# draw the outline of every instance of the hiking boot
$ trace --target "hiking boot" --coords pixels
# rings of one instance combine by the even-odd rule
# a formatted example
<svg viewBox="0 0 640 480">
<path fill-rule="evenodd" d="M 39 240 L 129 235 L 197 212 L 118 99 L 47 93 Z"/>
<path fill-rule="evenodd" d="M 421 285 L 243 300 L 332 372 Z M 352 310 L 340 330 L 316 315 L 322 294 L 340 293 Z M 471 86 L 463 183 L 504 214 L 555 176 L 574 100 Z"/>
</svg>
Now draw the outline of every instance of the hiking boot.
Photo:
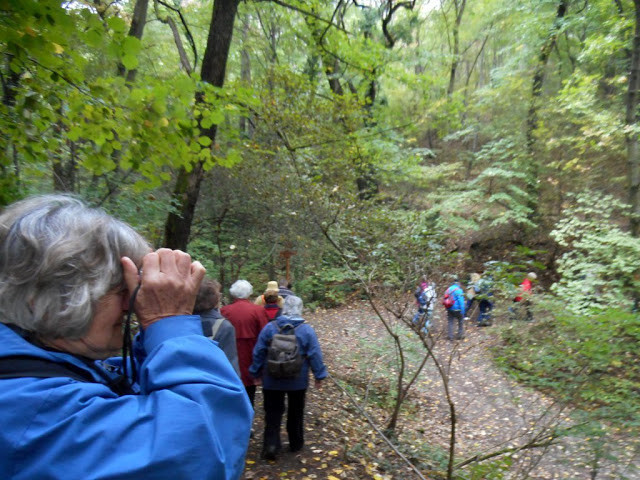
<svg viewBox="0 0 640 480">
<path fill-rule="evenodd" d="M 266 460 L 276 460 L 277 452 L 278 448 L 274 445 L 270 445 L 268 446 L 267 446 L 263 449 L 261 457 Z"/>
</svg>

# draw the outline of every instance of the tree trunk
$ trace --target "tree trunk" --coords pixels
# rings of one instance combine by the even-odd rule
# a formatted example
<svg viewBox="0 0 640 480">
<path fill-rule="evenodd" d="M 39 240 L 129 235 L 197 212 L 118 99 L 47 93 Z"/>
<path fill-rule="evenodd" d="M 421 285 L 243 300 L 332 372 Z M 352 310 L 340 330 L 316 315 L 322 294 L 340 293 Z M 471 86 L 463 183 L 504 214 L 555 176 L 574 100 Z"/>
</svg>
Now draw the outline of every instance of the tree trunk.
<svg viewBox="0 0 640 480">
<path fill-rule="evenodd" d="M 540 163 L 535 154 L 535 134 L 538 124 L 538 109 L 544 83 L 546 67 L 551 54 L 556 44 L 561 27 L 563 19 L 567 11 L 569 0 L 561 0 L 558 5 L 556 16 L 550 32 L 540 51 L 535 70 L 532 83 L 532 95 L 527 120 L 526 141 L 527 151 L 529 155 L 529 185 L 527 189 L 530 197 L 529 206 L 531 212 L 529 215 L 530 219 L 535 219 L 538 215 L 538 197 L 539 193 L 538 182 L 540 171 Z"/>
<path fill-rule="evenodd" d="M 134 8 L 133 16 L 128 36 L 134 37 L 141 40 L 146 22 L 148 6 L 149 0 L 136 0 Z M 118 64 L 118 74 L 121 76 L 125 76 L 126 71 L 126 75 L 127 81 L 131 83 L 134 81 L 137 70 L 131 70 L 127 72 L 123 64 Z"/>
<path fill-rule="evenodd" d="M 638 143 L 638 134 L 633 132 L 633 129 L 637 128 L 639 118 L 637 110 L 638 108 L 638 91 L 640 87 L 640 0 L 634 0 L 635 12 L 635 30 L 633 41 L 631 56 L 628 93 L 626 101 L 626 122 L 628 126 L 633 127 L 630 132 L 626 137 L 628 170 L 628 186 L 629 202 L 632 210 L 631 214 L 630 227 L 631 232 L 634 237 L 640 236 L 640 149 Z"/>
<path fill-rule="evenodd" d="M 202 64 L 201 79 L 217 87 L 223 87 L 227 60 L 233 33 L 233 27 L 239 0 L 215 0 L 212 15 L 205 53 Z M 199 162 L 188 173 L 184 168 L 180 169 L 172 197 L 178 202 L 179 211 L 170 213 L 165 224 L 165 234 L 164 243 L 167 248 L 186 250 L 190 234 L 191 226 L 199 194 L 200 187 L 204 174 L 203 163 Z M 211 148 L 214 147 L 217 129 L 214 124 L 210 129 L 201 129 L 201 136 L 208 136 L 211 140 Z M 196 100 L 201 102 L 201 95 Z"/>
<path fill-rule="evenodd" d="M 251 60 L 248 49 L 246 44 L 248 35 L 250 18 L 243 18 L 242 39 L 241 62 L 241 78 L 244 85 L 248 87 L 251 85 Z M 253 138 L 253 126 L 251 120 L 248 116 L 242 116 L 239 121 L 239 128 L 241 132 L 249 138 Z"/>
<path fill-rule="evenodd" d="M 453 94 L 455 87 L 455 82 L 459 60 L 460 51 L 459 40 L 459 31 L 462 18 L 466 4 L 466 0 L 462 0 L 459 4 L 458 0 L 454 0 L 454 2 L 456 17 L 453 32 L 453 58 L 450 73 L 449 86 L 448 84 L 447 95 L 450 96 Z"/>
</svg>

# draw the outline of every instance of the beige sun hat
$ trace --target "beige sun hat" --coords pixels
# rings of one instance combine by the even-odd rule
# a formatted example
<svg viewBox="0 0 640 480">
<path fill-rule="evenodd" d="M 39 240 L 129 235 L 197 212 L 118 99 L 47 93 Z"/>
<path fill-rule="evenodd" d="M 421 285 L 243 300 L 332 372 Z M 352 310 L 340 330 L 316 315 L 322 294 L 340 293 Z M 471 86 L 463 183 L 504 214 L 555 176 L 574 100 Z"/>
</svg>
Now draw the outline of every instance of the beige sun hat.
<svg viewBox="0 0 640 480">
<path fill-rule="evenodd" d="M 265 291 L 266 292 L 271 291 L 278 292 L 279 290 L 278 283 L 275 281 L 270 281 L 267 283 L 267 287 Z"/>
</svg>

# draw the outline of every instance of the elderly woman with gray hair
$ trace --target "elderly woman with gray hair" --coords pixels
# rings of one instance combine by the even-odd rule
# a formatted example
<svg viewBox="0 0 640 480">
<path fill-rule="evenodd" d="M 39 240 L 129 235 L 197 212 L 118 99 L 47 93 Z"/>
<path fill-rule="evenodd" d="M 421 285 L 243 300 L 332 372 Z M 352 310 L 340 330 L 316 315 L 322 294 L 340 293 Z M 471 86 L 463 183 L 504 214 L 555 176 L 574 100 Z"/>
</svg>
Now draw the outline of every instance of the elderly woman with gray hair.
<svg viewBox="0 0 640 480">
<path fill-rule="evenodd" d="M 16 480 L 41 478 L 142 479 L 238 479 L 243 469 L 253 413 L 237 375 L 221 351 L 203 336 L 199 317 L 191 314 L 204 268 L 180 250 L 161 249 L 153 253 L 148 243 L 128 225 L 72 197 L 54 195 L 29 198 L 8 207 L 0 216 L 0 406 L 0 470 L 4 477 Z M 133 345 L 130 336 L 130 315 L 134 309 L 141 329 Z M 107 358 L 123 350 L 124 357 Z"/>
<path fill-rule="evenodd" d="M 253 363 L 249 369 L 250 374 L 257 378 L 262 377 L 265 420 L 262 457 L 273 461 L 282 448 L 280 436 L 281 421 L 285 410 L 285 396 L 287 396 L 287 421 L 286 425 L 289 441 L 289 451 L 296 452 L 304 447 L 304 429 L 303 422 L 306 391 L 308 387 L 310 369 L 314 376 L 316 389 L 320 387 L 320 382 L 329 375 L 324 364 L 321 349 L 314 329 L 302 319 L 303 302 L 298 296 L 290 295 L 285 299 L 282 315 L 265 327 L 261 332 L 253 352 Z M 303 359 L 302 367 L 298 375 L 291 378 L 275 378 L 266 367 L 268 351 L 274 335 L 287 331 L 292 328 L 298 344 L 299 352 Z"/>
</svg>

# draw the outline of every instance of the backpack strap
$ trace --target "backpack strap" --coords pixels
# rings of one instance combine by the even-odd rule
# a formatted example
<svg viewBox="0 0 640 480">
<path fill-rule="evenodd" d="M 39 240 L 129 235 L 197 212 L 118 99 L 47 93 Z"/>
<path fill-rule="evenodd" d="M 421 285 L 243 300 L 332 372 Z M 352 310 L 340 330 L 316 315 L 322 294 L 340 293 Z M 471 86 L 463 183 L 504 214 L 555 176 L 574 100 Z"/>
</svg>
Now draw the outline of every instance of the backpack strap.
<svg viewBox="0 0 640 480">
<path fill-rule="evenodd" d="M 67 377 L 83 383 L 101 383 L 94 378 L 89 372 L 69 363 L 59 363 L 48 359 L 19 355 L 0 358 L 0 379 L 29 377 L 44 378 Z M 134 393 L 126 381 L 123 376 L 113 379 L 103 378 L 107 381 L 106 385 L 115 393 L 120 396 Z"/>
</svg>

